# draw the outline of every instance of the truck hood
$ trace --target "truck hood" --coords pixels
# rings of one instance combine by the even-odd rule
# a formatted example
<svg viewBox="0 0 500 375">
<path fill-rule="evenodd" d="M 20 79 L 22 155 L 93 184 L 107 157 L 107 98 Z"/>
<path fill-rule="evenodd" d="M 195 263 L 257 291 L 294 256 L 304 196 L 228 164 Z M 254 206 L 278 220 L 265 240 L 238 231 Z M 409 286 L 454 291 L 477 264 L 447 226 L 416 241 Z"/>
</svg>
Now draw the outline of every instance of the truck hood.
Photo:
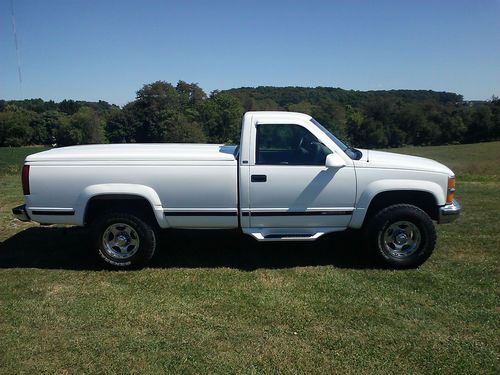
<svg viewBox="0 0 500 375">
<path fill-rule="evenodd" d="M 235 162 L 235 146 L 231 146 L 219 144 L 109 144 L 107 145 L 92 145 L 74 146 L 50 149 L 50 150 L 30 155 L 26 158 L 26 162 L 55 162 L 78 161 L 227 161 Z"/>
<path fill-rule="evenodd" d="M 363 155 L 361 159 L 356 162 L 356 166 L 367 168 L 401 169 L 408 170 L 418 170 L 453 175 L 453 172 L 446 166 L 436 161 L 430 159 L 396 153 L 370 150 L 364 149 L 360 149 Z"/>
</svg>

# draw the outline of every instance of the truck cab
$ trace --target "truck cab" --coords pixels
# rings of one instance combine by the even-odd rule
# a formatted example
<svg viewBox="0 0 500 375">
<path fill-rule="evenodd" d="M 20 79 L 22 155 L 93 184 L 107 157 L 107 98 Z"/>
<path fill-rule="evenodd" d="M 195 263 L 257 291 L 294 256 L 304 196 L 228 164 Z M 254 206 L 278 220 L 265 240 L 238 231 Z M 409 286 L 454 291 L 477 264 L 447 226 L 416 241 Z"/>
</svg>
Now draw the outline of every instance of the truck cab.
<svg viewBox="0 0 500 375">
<path fill-rule="evenodd" d="M 240 216 L 242 230 L 260 240 L 313 240 L 325 233 L 347 229 L 354 210 L 356 195 L 356 178 L 353 160 L 343 151 L 341 142 L 331 137 L 308 115 L 288 112 L 247 112 L 244 117 L 238 160 L 239 170 Z"/>
</svg>

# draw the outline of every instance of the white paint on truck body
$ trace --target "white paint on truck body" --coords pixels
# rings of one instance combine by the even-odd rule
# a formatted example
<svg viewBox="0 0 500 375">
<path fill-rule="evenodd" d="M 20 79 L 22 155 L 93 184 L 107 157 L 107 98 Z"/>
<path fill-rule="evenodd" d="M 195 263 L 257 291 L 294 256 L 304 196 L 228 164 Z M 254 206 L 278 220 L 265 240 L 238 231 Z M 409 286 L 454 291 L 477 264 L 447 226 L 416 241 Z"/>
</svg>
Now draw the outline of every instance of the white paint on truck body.
<svg viewBox="0 0 500 375">
<path fill-rule="evenodd" d="M 362 150 L 361 160 L 352 160 L 308 115 L 290 112 L 247 112 L 243 119 L 240 146 L 185 144 L 126 144 L 77 146 L 58 148 L 28 156 L 25 161 L 30 167 L 30 195 L 25 196 L 27 212 L 31 219 L 42 223 L 85 224 L 85 212 L 89 201 L 94 197 L 127 195 L 145 198 L 149 203 L 161 228 L 237 228 L 240 224 L 243 231 L 256 237 L 284 232 L 308 235 L 313 239 L 324 233 L 361 227 L 371 201 L 378 193 L 395 190 L 422 191 L 433 195 L 438 206 L 445 205 L 448 178 L 454 174 L 449 168 L 432 160 L 384 152 Z M 256 161 L 256 135 L 258 126 L 293 124 L 302 128 L 317 139 L 330 152 L 329 165 L 265 165 Z"/>
<path fill-rule="evenodd" d="M 31 166 L 30 175 L 31 194 L 26 196 L 27 210 L 33 220 L 45 223 L 62 223 L 83 225 L 86 205 L 90 199 L 99 195 L 134 195 L 147 199 L 153 208 L 160 227 L 204 227 L 225 228 L 237 227 L 237 216 L 217 216 L 209 223 L 205 215 L 194 221 L 192 216 L 166 216 L 163 211 L 211 209 L 235 211 L 237 206 L 237 169 L 236 160 L 233 153 L 236 148 L 222 145 L 121 144 L 115 145 L 77 146 L 54 149 L 29 156 L 25 161 Z M 52 207 L 63 207 L 74 212 L 74 216 L 66 215 L 39 215 L 35 213 Z"/>
</svg>

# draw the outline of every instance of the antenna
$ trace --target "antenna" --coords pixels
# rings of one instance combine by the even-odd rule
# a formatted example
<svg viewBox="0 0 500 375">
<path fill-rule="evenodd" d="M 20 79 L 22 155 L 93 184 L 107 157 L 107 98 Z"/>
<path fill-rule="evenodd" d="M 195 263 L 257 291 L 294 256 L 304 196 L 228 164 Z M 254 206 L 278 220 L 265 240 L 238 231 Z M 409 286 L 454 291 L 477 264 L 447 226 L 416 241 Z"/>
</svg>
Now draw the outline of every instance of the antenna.
<svg viewBox="0 0 500 375">
<path fill-rule="evenodd" d="M 11 0 L 11 12 L 12 24 L 15 46 L 17 58 L 18 76 L 19 82 L 19 86 L 22 96 L 22 81 L 21 66 L 21 62 L 19 49 L 18 44 L 16 26 L 15 20 L 14 5 L 14 0 Z"/>
</svg>

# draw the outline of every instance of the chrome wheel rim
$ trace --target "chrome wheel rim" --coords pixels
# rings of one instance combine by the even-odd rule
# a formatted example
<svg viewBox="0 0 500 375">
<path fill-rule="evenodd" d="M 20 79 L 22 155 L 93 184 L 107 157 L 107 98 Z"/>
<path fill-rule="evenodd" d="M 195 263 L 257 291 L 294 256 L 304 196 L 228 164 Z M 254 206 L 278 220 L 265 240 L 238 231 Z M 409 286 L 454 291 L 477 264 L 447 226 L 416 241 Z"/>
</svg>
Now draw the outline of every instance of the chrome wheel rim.
<svg viewBox="0 0 500 375">
<path fill-rule="evenodd" d="M 416 252 L 420 245 L 421 241 L 421 233 L 419 228 L 411 222 L 407 221 L 397 221 L 387 227 L 382 236 L 382 243 L 386 252 L 394 257 L 401 258 L 407 257 Z"/>
<path fill-rule="evenodd" d="M 140 243 L 139 235 L 134 228 L 127 224 L 123 223 L 114 223 L 106 228 L 102 237 L 102 245 L 103 249 L 108 256 L 114 259 L 122 260 L 130 258 L 138 251 Z"/>
</svg>

